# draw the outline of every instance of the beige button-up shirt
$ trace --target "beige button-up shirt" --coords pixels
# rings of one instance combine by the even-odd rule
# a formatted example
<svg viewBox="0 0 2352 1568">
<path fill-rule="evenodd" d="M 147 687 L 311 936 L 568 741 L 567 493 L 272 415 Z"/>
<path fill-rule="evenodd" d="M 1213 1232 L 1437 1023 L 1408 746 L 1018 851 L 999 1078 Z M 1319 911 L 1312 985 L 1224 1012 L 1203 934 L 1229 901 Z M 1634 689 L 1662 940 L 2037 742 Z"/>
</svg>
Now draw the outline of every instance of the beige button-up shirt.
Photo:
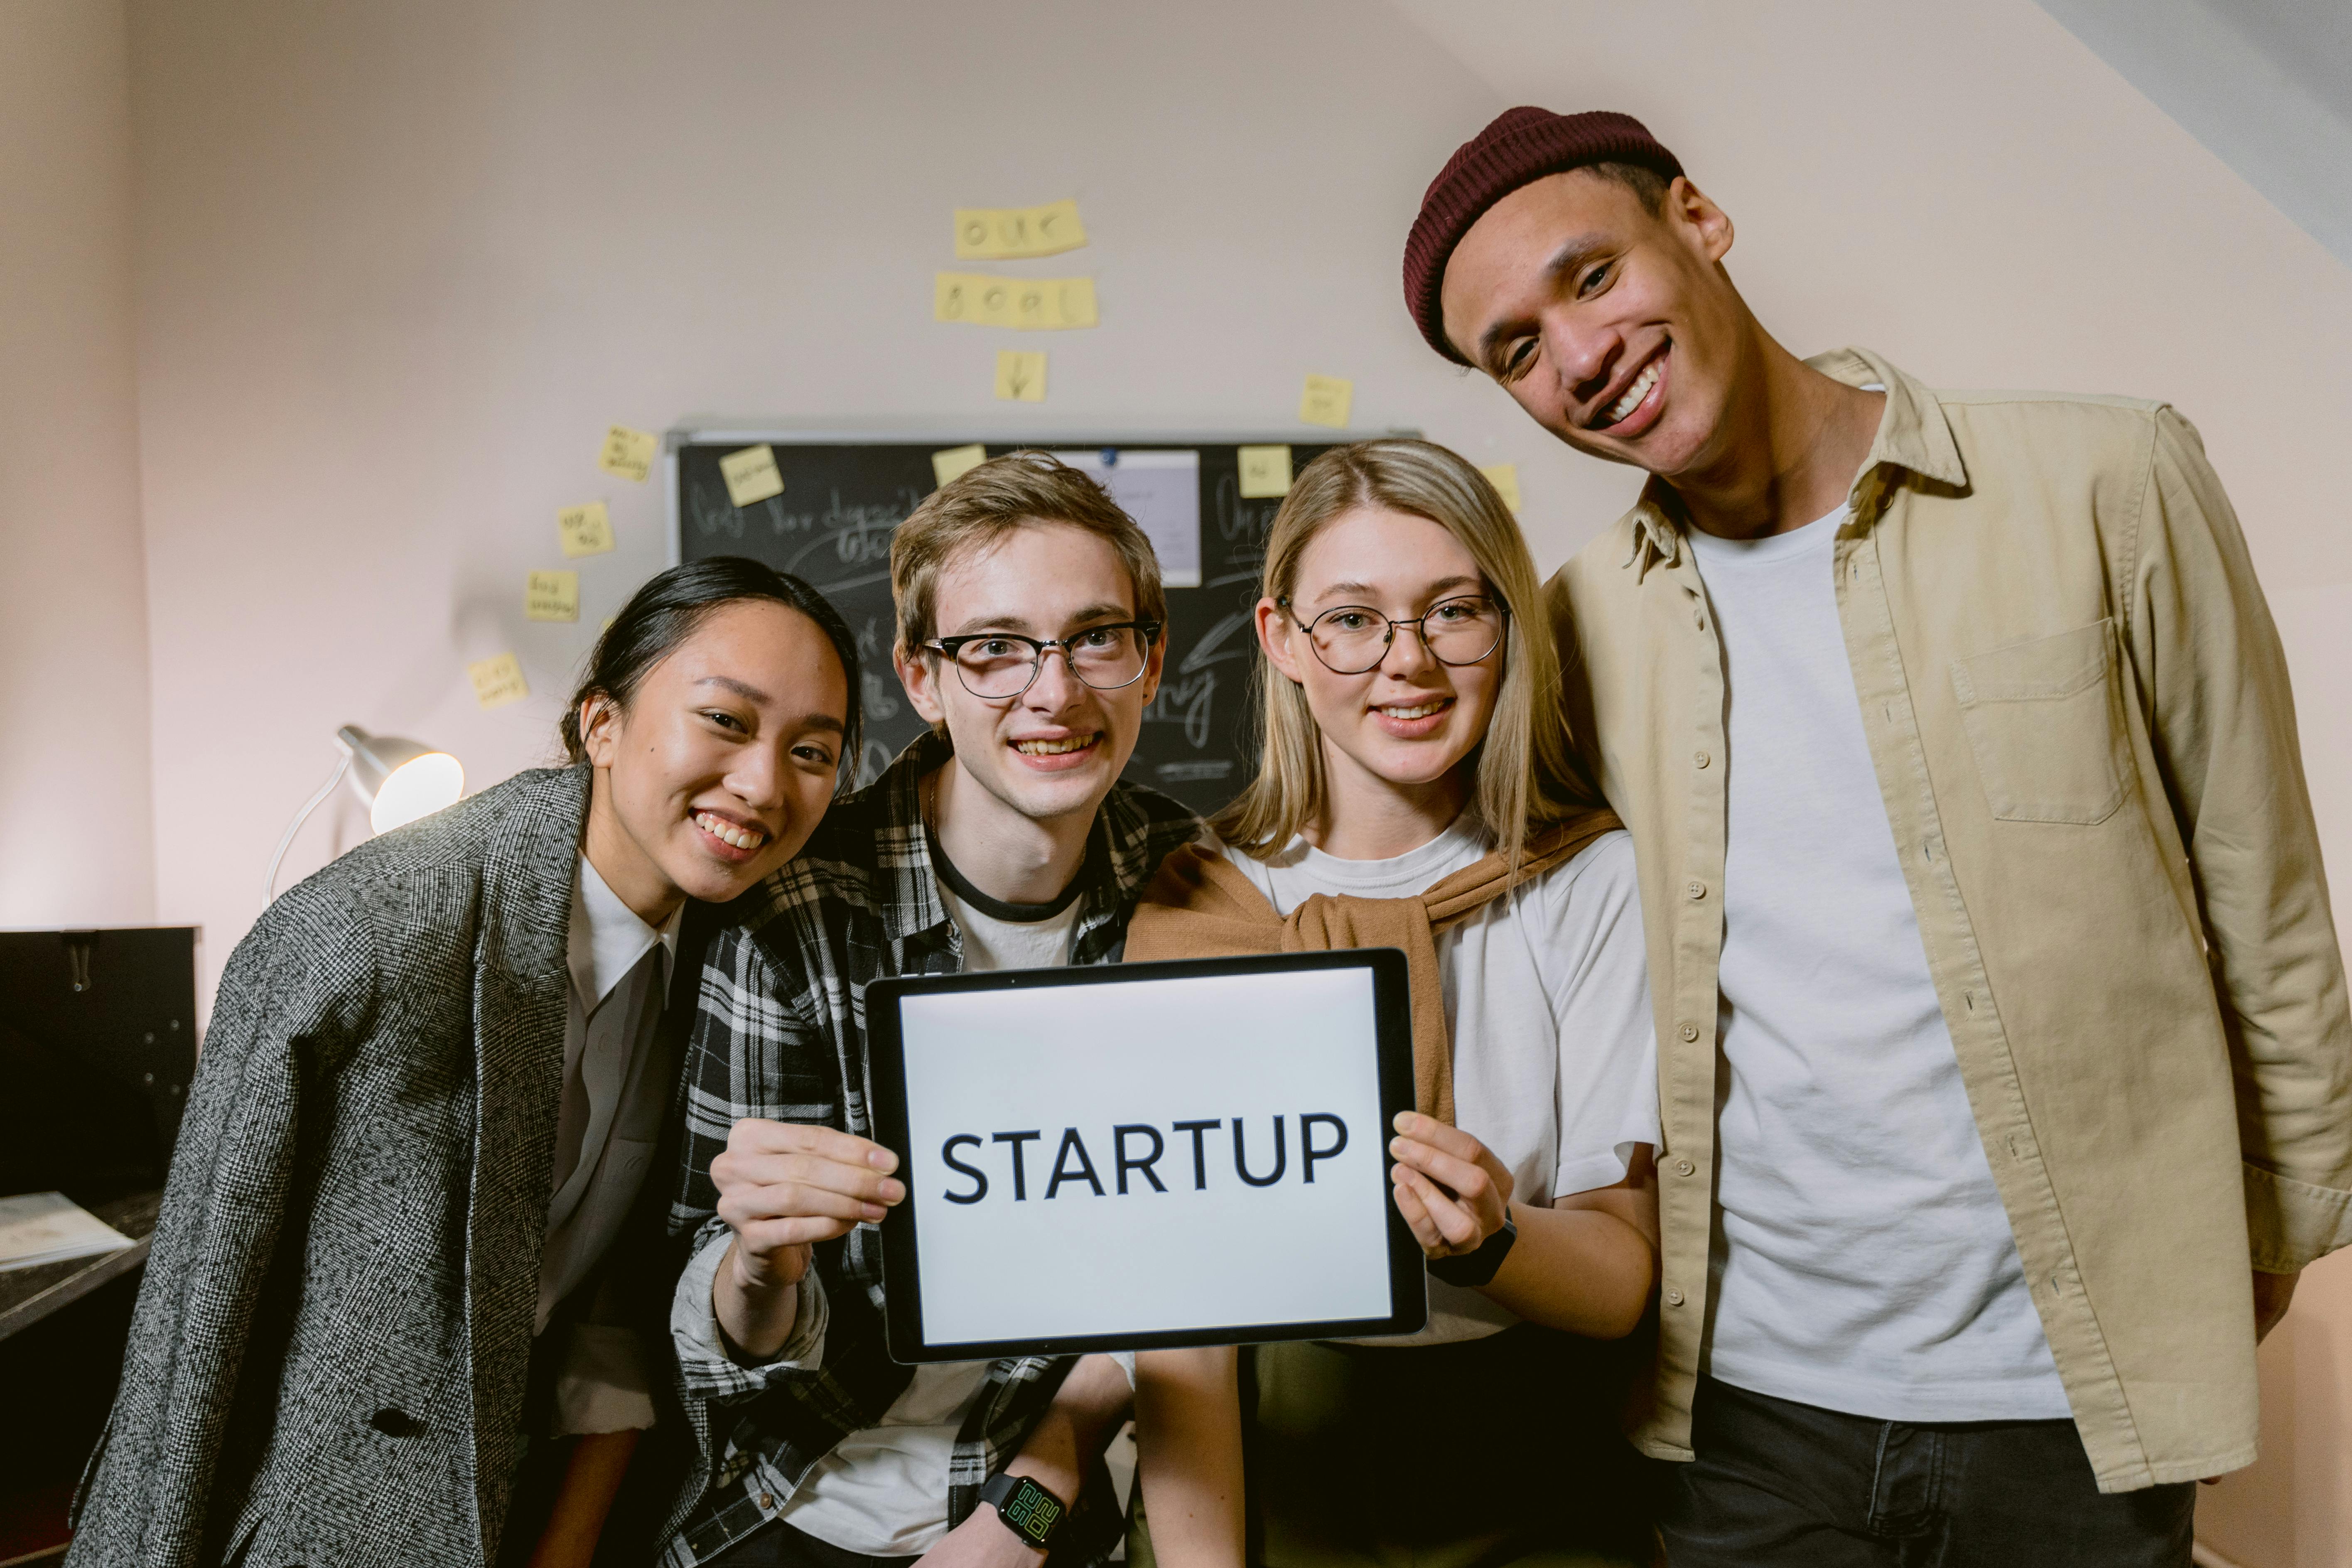
<svg viewBox="0 0 2352 1568">
<path fill-rule="evenodd" d="M 2118 1491 L 2231 1471 L 2255 1458 L 2256 1387 L 2249 1268 L 2288 1272 L 2352 1241 L 2352 1019 L 2304 779 L 2284 658 L 2232 510 L 2191 426 L 2164 405 L 2114 397 L 1932 392 L 1864 350 L 1811 362 L 1850 385 L 1884 384 L 1887 403 L 1833 550 L 1838 607 L 1874 769 L 1972 1110 L 2056 1364 L 2102 1490 Z M 1636 1436 L 1654 1456 L 1685 1459 L 1707 1318 L 1726 822 L 1726 681 L 1722 651 L 1672 492 L 1654 481 L 1635 508 L 1562 569 L 1551 586 L 1572 724 L 1636 842 L 1661 1054 L 1663 1279 L 1655 1401 Z"/>
</svg>

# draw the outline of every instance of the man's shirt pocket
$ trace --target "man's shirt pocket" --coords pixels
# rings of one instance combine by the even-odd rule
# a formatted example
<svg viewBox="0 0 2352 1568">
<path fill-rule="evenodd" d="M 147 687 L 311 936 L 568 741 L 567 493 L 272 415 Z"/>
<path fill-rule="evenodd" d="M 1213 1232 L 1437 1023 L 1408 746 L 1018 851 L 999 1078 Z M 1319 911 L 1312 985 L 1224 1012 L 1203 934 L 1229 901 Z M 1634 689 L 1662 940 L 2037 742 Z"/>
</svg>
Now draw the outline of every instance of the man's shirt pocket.
<svg viewBox="0 0 2352 1568">
<path fill-rule="evenodd" d="M 1951 671 L 1966 731 L 1991 811 L 2003 821 L 2094 825 L 2104 821 L 2122 805 L 2130 771 L 2112 619 L 1953 660 Z"/>
</svg>

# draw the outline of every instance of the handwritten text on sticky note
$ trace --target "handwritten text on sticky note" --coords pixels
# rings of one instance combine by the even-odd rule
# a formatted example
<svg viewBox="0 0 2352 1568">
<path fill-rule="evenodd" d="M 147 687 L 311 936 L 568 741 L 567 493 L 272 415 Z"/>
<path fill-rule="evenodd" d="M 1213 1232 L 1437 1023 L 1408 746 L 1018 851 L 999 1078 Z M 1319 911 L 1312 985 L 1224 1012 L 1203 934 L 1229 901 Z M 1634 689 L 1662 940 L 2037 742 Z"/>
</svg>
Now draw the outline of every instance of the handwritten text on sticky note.
<svg viewBox="0 0 2352 1568">
<path fill-rule="evenodd" d="M 1301 422 L 1339 428 L 1345 428 L 1349 422 L 1352 395 L 1352 383 L 1347 379 L 1310 374 L 1306 378 L 1298 416 Z"/>
<path fill-rule="evenodd" d="M 479 706 L 486 710 L 497 708 L 528 698 L 529 689 L 515 656 L 509 651 L 487 659 L 468 663 L 467 672 Z"/>
<path fill-rule="evenodd" d="M 1516 514 L 1522 509 L 1516 463 L 1502 463 L 1480 467 L 1479 471 L 1494 487 L 1509 510 Z"/>
<path fill-rule="evenodd" d="M 1292 481 L 1291 449 L 1286 444 L 1238 447 L 1240 496 L 1244 499 L 1274 499 L 1286 495 Z"/>
<path fill-rule="evenodd" d="M 993 396 L 1002 400 L 1043 402 L 1045 393 L 1046 354 L 1043 352 L 1003 350 L 997 353 Z"/>
<path fill-rule="evenodd" d="M 651 433 L 616 425 L 609 427 L 601 450 L 598 465 L 603 471 L 635 482 L 644 482 L 647 478 L 658 449 L 658 437 Z"/>
<path fill-rule="evenodd" d="M 934 316 L 937 321 L 1028 330 L 1055 330 L 1092 327 L 1097 324 L 1096 296 L 1092 278 L 1032 279 L 1003 278 L 986 274 L 941 272 L 935 275 Z"/>
<path fill-rule="evenodd" d="M 535 621 L 576 622 L 579 612 L 579 574 L 573 571 L 535 570 L 529 573 L 526 585 L 525 610 L 527 618 Z"/>
<path fill-rule="evenodd" d="M 558 517 L 560 541 L 563 554 L 569 559 L 612 552 L 614 544 L 607 507 L 603 500 L 559 509 Z"/>
<path fill-rule="evenodd" d="M 1065 200 L 1042 206 L 1024 208 L 960 208 L 955 211 L 955 255 L 961 259 L 990 259 L 1045 257 L 1082 247 L 1088 242 L 1074 200 Z"/>
<path fill-rule="evenodd" d="M 935 452 L 931 459 L 937 484 L 943 487 L 986 460 L 985 447 L 978 443 Z"/>
<path fill-rule="evenodd" d="M 785 488 L 771 445 L 762 444 L 721 456 L 719 465 L 732 503 L 740 509 L 781 494 Z"/>
</svg>

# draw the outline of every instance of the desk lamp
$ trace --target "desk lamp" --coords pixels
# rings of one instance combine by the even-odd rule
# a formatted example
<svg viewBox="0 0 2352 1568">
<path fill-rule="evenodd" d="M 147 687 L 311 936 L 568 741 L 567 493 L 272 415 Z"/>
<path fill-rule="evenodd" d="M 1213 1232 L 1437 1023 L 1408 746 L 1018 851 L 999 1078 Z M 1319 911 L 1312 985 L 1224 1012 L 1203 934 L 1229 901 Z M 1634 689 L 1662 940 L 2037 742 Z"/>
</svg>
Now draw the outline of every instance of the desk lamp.
<svg viewBox="0 0 2352 1568">
<path fill-rule="evenodd" d="M 354 725 L 344 725 L 335 734 L 341 755 L 331 776 L 300 808 L 277 846 L 267 874 L 264 908 L 274 899 L 278 875 L 284 857 L 301 825 L 346 777 L 362 803 L 369 806 L 372 832 L 380 834 L 454 804 L 463 794 L 464 776 L 461 764 L 453 756 L 404 738 L 371 736 Z"/>
</svg>

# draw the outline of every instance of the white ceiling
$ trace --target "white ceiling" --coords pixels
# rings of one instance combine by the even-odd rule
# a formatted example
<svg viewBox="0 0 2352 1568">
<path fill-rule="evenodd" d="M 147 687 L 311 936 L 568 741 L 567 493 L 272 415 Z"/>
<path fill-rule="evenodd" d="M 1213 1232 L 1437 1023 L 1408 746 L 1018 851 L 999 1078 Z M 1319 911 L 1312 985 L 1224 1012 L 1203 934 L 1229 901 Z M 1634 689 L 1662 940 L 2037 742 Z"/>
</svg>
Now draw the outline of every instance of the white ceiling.
<svg viewBox="0 0 2352 1568">
<path fill-rule="evenodd" d="M 2344 0 L 2038 0 L 2044 9 L 2288 216 L 2347 264 L 2352 264 L 2352 5 Z"/>
<path fill-rule="evenodd" d="M 2339 260 L 2352 266 L 2352 0 L 2036 0 L 2042 10 Z M 1429 37 L 1507 95 L 1548 103 L 1562 83 L 1606 84 L 1610 105 L 1636 112 L 1691 110 L 1669 80 L 1618 78 L 1626 26 L 1641 30 L 1644 43 L 1698 52 L 1733 46 L 1757 21 L 1746 4 L 1717 0 L 1647 5 L 1630 15 L 1621 7 L 1558 0 L 1391 0 Z M 1822 7 L 1780 12 L 1796 29 L 1812 24 L 1816 79 L 1790 83 L 1792 99 L 1832 89 L 1840 68 L 1884 68 L 1885 57 L 1859 62 L 1843 26 L 1822 27 Z M 1905 33 L 1904 10 L 1916 4 L 1921 47 L 1939 30 L 1931 0 L 1906 0 L 1877 10 L 1868 29 L 1885 45 L 1885 29 Z M 2035 47 L 2027 28 L 2018 30 L 2021 47 Z"/>
</svg>

